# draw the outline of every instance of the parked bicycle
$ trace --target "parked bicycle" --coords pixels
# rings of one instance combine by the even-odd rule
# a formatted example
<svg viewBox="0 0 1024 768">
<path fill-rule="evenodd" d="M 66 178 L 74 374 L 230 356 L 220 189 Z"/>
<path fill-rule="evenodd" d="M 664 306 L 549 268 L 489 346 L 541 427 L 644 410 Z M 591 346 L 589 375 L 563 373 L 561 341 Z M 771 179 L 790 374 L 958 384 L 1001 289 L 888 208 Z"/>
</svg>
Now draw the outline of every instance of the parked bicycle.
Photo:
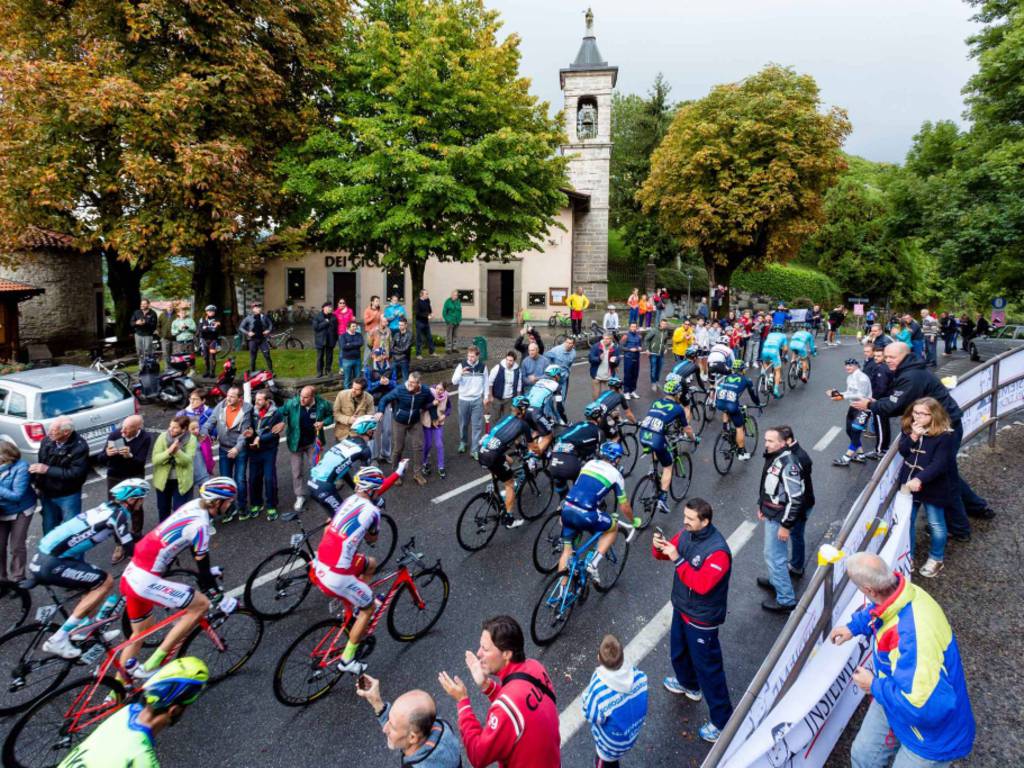
<svg viewBox="0 0 1024 768">
<path fill-rule="evenodd" d="M 639 529 L 645 529 L 651 522 L 658 507 L 658 498 L 661 487 L 661 477 L 663 469 L 648 448 L 644 447 L 644 452 L 649 458 L 650 467 L 645 475 L 641 477 L 634 489 L 630 501 L 634 516 L 634 522 Z M 671 478 L 668 491 L 670 497 L 676 502 L 684 500 L 692 482 L 692 460 L 690 454 L 683 449 L 683 443 L 688 442 L 682 433 L 675 432 L 668 436 L 667 446 L 673 460 Z"/>
<path fill-rule="evenodd" d="M 294 335 L 294 331 L 293 327 L 288 327 L 282 331 L 277 333 L 271 333 L 268 338 L 269 344 L 272 349 L 278 349 L 283 348 L 291 350 L 295 349 L 299 350 L 304 349 L 304 342 Z"/>
<path fill-rule="evenodd" d="M 131 386 L 131 378 L 130 374 L 123 370 L 124 365 L 122 361 L 114 361 L 108 364 L 104 362 L 101 358 L 97 357 L 91 363 L 90 368 L 101 373 L 111 376 L 121 383 L 125 388 L 130 390 Z"/>
<path fill-rule="evenodd" d="M 315 558 L 315 549 L 311 541 L 314 535 L 325 528 L 329 519 L 307 531 L 297 511 L 280 515 L 281 522 L 296 522 L 300 530 L 291 536 L 289 546 L 273 552 L 255 567 L 246 580 L 243 593 L 243 604 L 263 620 L 276 620 L 284 617 L 296 610 L 309 594 L 312 584 L 308 576 L 309 567 Z M 385 565 L 392 555 L 396 546 L 397 528 L 394 519 L 381 511 L 379 535 L 374 543 L 365 538 L 362 545 L 366 554 L 376 558 L 378 570 Z M 380 507 L 383 498 L 376 501 Z"/>
<path fill-rule="evenodd" d="M 433 566 L 426 566 L 422 553 L 415 552 L 415 540 L 411 539 L 403 548 L 395 570 L 374 580 L 369 586 L 374 594 L 379 594 L 382 587 L 391 582 L 386 594 L 378 602 L 371 621 L 356 656 L 361 661 L 372 653 L 376 643 L 375 630 L 386 613 L 388 633 L 398 642 L 412 642 L 426 635 L 444 612 L 449 596 L 450 582 L 438 559 Z M 348 632 L 355 614 L 347 601 L 331 599 L 333 617 L 313 624 L 296 638 L 280 657 L 274 672 L 273 687 L 275 698 L 285 706 L 304 706 L 325 695 L 344 674 L 338 668 L 348 641 Z"/>
<path fill-rule="evenodd" d="M 555 346 L 563 343 L 566 339 L 570 337 L 574 339 L 578 345 L 586 344 L 588 348 L 602 337 L 603 330 L 596 321 L 592 321 L 589 327 L 579 333 L 560 333 L 555 336 L 554 342 Z M 563 324 L 567 326 L 571 323 L 567 322 Z"/>
<path fill-rule="evenodd" d="M 714 447 L 713 460 L 716 471 L 723 476 L 729 472 L 736 457 L 740 452 L 736 437 L 736 428 L 730 419 L 723 423 L 723 429 L 716 439 Z M 748 407 L 744 405 L 740 407 L 744 417 L 745 445 L 747 451 L 758 445 L 758 427 L 756 419 L 748 412 Z M 763 412 L 763 407 L 759 410 Z"/>
</svg>

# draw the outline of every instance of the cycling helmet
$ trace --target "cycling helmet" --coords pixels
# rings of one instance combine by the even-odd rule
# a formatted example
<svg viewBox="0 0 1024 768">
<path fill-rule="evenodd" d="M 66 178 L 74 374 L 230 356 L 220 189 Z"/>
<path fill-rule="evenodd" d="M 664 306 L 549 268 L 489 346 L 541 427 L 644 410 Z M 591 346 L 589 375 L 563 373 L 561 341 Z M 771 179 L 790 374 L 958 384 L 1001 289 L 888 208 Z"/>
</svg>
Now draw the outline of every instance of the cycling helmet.
<svg viewBox="0 0 1024 768">
<path fill-rule="evenodd" d="M 377 426 L 377 419 L 373 416 L 362 416 L 355 420 L 349 431 L 360 436 L 372 434 Z"/>
<path fill-rule="evenodd" d="M 355 491 L 371 492 L 380 489 L 384 481 L 384 474 L 377 466 L 367 466 L 358 471 L 354 477 Z"/>
<path fill-rule="evenodd" d="M 222 476 L 217 476 L 209 479 L 200 486 L 199 493 L 200 498 L 207 501 L 234 500 L 238 493 L 238 487 L 234 480 L 228 477 Z"/>
<path fill-rule="evenodd" d="M 522 409 L 529 407 L 529 401 L 527 397 L 521 395 L 514 398 L 513 399 L 511 404 L 513 409 L 517 410 Z"/>
<path fill-rule="evenodd" d="M 584 416 L 589 419 L 601 418 L 604 414 L 605 411 L 604 406 L 596 402 L 592 402 L 584 408 Z"/>
<path fill-rule="evenodd" d="M 561 367 L 557 365 L 549 365 L 545 370 L 545 375 L 554 378 L 561 378 L 563 371 Z"/>
<path fill-rule="evenodd" d="M 622 447 L 618 442 L 608 441 L 601 444 L 599 451 L 599 455 L 605 460 L 615 464 L 620 460 L 624 452 Z"/>
<path fill-rule="evenodd" d="M 207 666 L 201 659 L 194 657 L 182 657 L 169 662 L 153 674 L 142 686 L 142 697 L 146 704 L 157 711 L 164 711 L 175 705 L 187 706 L 195 701 L 207 685 L 210 677 Z"/>
<path fill-rule="evenodd" d="M 614 389 L 620 389 L 622 386 L 622 380 L 616 376 L 612 376 L 607 380 L 607 384 L 609 388 Z"/>
<path fill-rule="evenodd" d="M 216 306 L 211 304 L 206 306 L 204 311 L 216 311 L 217 307 Z"/>
<path fill-rule="evenodd" d="M 662 390 L 665 395 L 671 396 L 679 394 L 682 388 L 682 381 L 680 377 L 676 376 L 669 376 L 663 386 Z"/>
<path fill-rule="evenodd" d="M 693 358 L 697 356 L 699 352 L 699 348 L 695 345 L 690 345 L 686 350 L 684 355 L 688 358 Z"/>
<path fill-rule="evenodd" d="M 122 503 L 137 498 L 144 498 L 150 490 L 150 485 L 146 480 L 139 478 L 129 478 L 118 483 L 110 489 L 109 495 L 112 500 Z"/>
<path fill-rule="evenodd" d="M 743 371 L 745 368 L 745 362 L 740 359 L 734 359 L 732 363 L 732 369 L 735 371 Z"/>
</svg>

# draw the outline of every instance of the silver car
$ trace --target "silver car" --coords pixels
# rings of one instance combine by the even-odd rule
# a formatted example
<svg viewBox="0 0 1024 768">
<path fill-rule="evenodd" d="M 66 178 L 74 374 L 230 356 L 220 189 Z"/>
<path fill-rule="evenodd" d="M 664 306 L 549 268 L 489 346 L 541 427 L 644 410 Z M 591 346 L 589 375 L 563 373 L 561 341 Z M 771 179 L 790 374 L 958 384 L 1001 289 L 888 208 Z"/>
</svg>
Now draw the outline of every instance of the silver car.
<svg viewBox="0 0 1024 768">
<path fill-rule="evenodd" d="M 1008 350 L 1020 348 L 1024 343 L 1024 325 L 1007 325 L 992 329 L 989 334 L 975 337 L 970 340 L 968 344 L 969 357 L 975 361 L 982 361 L 990 359 Z"/>
<path fill-rule="evenodd" d="M 137 401 L 123 384 L 109 375 L 89 368 L 67 365 L 27 370 L 0 377 L 0 440 L 11 442 L 19 448 L 24 459 L 30 463 L 37 461 L 39 446 L 53 420 L 64 415 L 72 420 L 75 430 L 88 442 L 91 454 L 96 455 L 103 451 L 108 433 L 128 416 L 138 412 Z"/>
</svg>

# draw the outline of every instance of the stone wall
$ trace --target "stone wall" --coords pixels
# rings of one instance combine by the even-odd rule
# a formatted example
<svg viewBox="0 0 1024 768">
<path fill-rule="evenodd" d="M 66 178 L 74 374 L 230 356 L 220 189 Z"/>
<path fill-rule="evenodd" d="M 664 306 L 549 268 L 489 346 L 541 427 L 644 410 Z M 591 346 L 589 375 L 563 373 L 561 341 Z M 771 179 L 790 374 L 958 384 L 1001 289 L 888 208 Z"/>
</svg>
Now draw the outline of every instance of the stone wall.
<svg viewBox="0 0 1024 768">
<path fill-rule="evenodd" d="M 99 257 L 66 250 L 55 251 L 36 250 L 17 255 L 5 266 L 0 266 L 0 276 L 44 289 L 45 293 L 19 303 L 20 344 L 47 344 L 53 353 L 58 354 L 68 349 L 89 347 L 95 343 L 97 335 L 97 293 L 103 295 L 102 272 Z"/>
</svg>

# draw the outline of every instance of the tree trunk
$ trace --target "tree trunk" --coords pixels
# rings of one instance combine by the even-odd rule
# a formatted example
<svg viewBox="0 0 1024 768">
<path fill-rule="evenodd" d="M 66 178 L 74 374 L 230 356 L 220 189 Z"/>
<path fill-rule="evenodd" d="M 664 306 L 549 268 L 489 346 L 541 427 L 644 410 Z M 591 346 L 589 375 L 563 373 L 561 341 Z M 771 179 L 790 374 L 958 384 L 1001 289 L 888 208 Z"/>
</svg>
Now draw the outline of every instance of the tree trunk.
<svg viewBox="0 0 1024 768">
<path fill-rule="evenodd" d="M 715 261 L 713 257 L 705 257 L 704 261 L 708 277 L 708 300 L 710 305 L 712 301 L 711 297 L 717 285 L 722 285 L 727 289 L 722 296 L 721 305 L 717 311 L 717 317 L 727 317 L 731 307 L 730 287 L 731 278 L 738 265 L 733 264 L 723 265 Z"/>
<path fill-rule="evenodd" d="M 412 317 L 415 317 L 416 302 L 418 301 L 420 292 L 423 288 L 425 272 L 425 262 L 412 257 L 408 264 L 411 280 L 411 297 L 409 297 L 409 308 Z"/>
<path fill-rule="evenodd" d="M 145 271 L 118 257 L 117 251 L 113 249 L 106 249 L 103 254 L 107 269 L 107 285 L 110 291 L 114 307 L 115 334 L 120 341 L 130 341 L 134 335 L 130 323 L 131 314 L 139 307 L 141 296 L 141 280 Z"/>
<path fill-rule="evenodd" d="M 208 240 L 206 244 L 195 253 L 194 260 L 194 270 L 192 283 L 195 305 L 194 309 L 198 312 L 208 305 L 217 306 L 225 334 L 232 333 L 236 324 L 235 319 L 237 315 L 236 301 L 231 288 L 233 284 L 230 260 L 217 241 Z"/>
</svg>

